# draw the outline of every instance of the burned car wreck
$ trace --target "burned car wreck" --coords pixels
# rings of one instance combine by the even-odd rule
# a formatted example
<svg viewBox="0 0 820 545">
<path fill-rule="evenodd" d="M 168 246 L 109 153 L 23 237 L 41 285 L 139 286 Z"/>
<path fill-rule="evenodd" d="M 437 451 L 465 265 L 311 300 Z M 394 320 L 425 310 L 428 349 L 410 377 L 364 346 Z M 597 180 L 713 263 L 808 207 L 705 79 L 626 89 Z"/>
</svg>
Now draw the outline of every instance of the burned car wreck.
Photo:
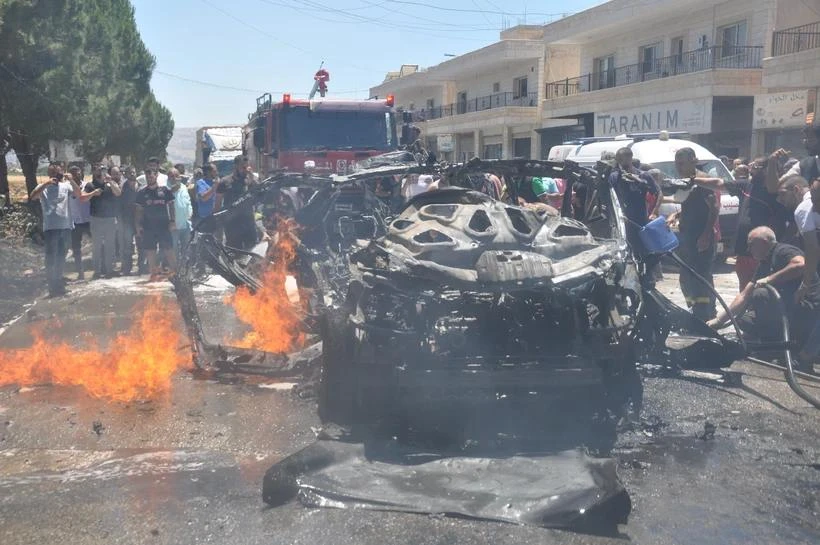
<svg viewBox="0 0 820 545">
<path fill-rule="evenodd" d="M 506 399 L 537 399 L 546 411 L 551 401 L 566 406 L 577 399 L 594 414 L 623 411 L 629 393 L 639 404 L 640 382 L 629 348 L 629 336 L 635 325 L 641 298 L 637 270 L 618 238 L 596 240 L 585 225 L 575 220 L 502 203 L 476 191 L 449 187 L 415 197 L 391 223 L 386 234 L 350 256 L 352 276 L 344 305 L 328 312 L 321 338 L 327 343 L 319 408 L 321 417 L 332 420 L 399 419 L 409 404 L 430 409 L 440 402 L 452 408 L 468 403 Z"/>
<path fill-rule="evenodd" d="M 411 406 L 430 409 L 442 402 L 455 406 L 503 400 L 527 401 L 547 412 L 557 406 L 576 406 L 592 423 L 613 431 L 615 421 L 640 408 L 642 388 L 635 362 L 648 357 L 675 366 L 723 367 L 743 355 L 738 345 L 723 338 L 663 297 L 641 275 L 641 266 L 626 243 L 623 218 L 615 194 L 606 182 L 606 168 L 586 169 L 567 161 L 474 161 L 460 165 L 384 164 L 340 178 L 280 173 L 256 185 L 231 208 L 221 211 L 197 227 L 174 285 L 193 345 L 195 363 L 202 368 L 292 374 L 287 355 L 266 354 L 207 342 L 194 299 L 195 263 L 204 257 L 212 269 L 235 285 L 260 288 L 259 264 L 269 258 L 225 247 L 210 232 L 247 201 L 261 205 L 268 216 L 290 214 L 296 220 L 299 243 L 293 274 L 309 295 L 303 327 L 323 340 L 322 376 L 319 388 L 319 413 L 323 420 L 341 423 L 390 424 L 413 412 Z M 568 184 L 560 212 L 547 206 L 523 207 L 496 200 L 471 188 L 471 175 L 493 171 L 512 181 L 521 175 L 562 177 Z M 442 188 L 416 196 L 396 211 L 374 195 L 379 178 L 410 173 L 431 173 L 440 177 Z M 305 205 L 296 211 L 282 195 L 297 190 L 311 193 Z"/>
</svg>

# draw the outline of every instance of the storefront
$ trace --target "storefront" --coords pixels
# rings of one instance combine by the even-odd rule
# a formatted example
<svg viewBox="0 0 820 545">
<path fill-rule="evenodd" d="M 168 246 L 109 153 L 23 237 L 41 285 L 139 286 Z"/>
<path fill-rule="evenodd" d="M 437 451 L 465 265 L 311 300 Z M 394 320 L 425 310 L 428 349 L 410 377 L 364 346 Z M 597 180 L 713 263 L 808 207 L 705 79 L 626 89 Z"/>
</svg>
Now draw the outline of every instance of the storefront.
<svg viewBox="0 0 820 545">
<path fill-rule="evenodd" d="M 807 113 L 816 111 L 817 88 L 813 89 L 790 91 L 755 96 L 754 103 L 753 127 L 757 135 L 758 147 L 758 153 L 768 153 L 779 148 L 783 148 L 799 158 L 804 153 L 803 130 Z M 764 149 L 759 149 L 760 144 Z"/>
<path fill-rule="evenodd" d="M 704 146 L 717 155 L 725 154 L 731 157 L 746 156 L 751 152 L 753 97 L 736 96 L 732 97 L 709 97 L 673 102 L 665 102 L 635 108 L 606 110 L 578 116 L 576 126 L 541 130 L 545 150 L 554 145 L 561 143 L 557 141 L 560 134 L 567 141 L 567 135 L 572 134 L 576 137 L 613 137 L 626 134 L 656 133 L 662 130 L 688 133 L 688 138 Z"/>
</svg>

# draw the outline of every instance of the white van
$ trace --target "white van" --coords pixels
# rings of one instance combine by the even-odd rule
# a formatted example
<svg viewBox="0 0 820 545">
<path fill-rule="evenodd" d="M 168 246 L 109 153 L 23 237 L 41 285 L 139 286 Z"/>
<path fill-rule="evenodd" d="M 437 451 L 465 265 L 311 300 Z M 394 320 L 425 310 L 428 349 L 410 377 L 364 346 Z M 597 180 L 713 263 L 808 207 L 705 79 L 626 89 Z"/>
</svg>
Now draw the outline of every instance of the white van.
<svg viewBox="0 0 820 545">
<path fill-rule="evenodd" d="M 628 147 L 632 150 L 634 158 L 663 172 L 668 178 L 679 178 L 674 161 L 676 151 L 687 146 L 694 150 L 701 170 L 715 177 L 719 177 L 731 182 L 734 178 L 721 160 L 704 147 L 687 140 L 676 138 L 670 138 L 667 134 L 661 133 L 650 138 L 643 135 L 623 135 L 604 140 L 599 140 L 577 145 L 565 156 L 565 160 L 571 160 L 583 166 L 594 167 L 601 158 L 602 153 L 609 152 L 613 154 L 622 147 Z M 718 248 L 719 252 L 733 251 L 733 242 L 736 234 L 740 199 L 725 192 L 721 192 L 720 221 L 722 248 Z M 680 204 L 666 203 L 661 205 L 660 213 L 667 216 L 680 209 Z"/>
</svg>

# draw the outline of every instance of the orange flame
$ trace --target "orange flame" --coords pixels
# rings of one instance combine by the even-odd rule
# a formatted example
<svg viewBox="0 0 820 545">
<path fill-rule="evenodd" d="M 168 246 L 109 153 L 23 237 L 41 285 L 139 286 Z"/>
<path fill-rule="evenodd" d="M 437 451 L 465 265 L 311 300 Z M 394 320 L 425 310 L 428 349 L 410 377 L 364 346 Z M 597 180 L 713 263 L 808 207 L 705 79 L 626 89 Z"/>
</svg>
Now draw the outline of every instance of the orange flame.
<svg viewBox="0 0 820 545">
<path fill-rule="evenodd" d="M 291 225 L 286 220 L 279 220 L 277 224 L 275 240 L 268 253 L 273 258 L 262 276 L 262 288 L 254 294 L 246 287 L 240 287 L 228 300 L 233 307 L 239 320 L 251 327 L 252 331 L 246 334 L 243 339 L 232 344 L 239 347 L 278 353 L 287 352 L 299 347 L 305 338 L 301 328 L 300 308 L 290 301 L 285 286 L 290 267 L 296 257 L 296 241 L 291 232 Z"/>
<path fill-rule="evenodd" d="M 170 390 L 172 376 L 179 369 L 188 367 L 190 362 L 185 353 L 180 351 L 181 338 L 172 315 L 163 309 L 160 296 L 153 296 L 135 308 L 138 317 L 128 332 L 118 335 L 104 351 L 92 342 L 86 349 L 78 349 L 65 343 L 55 344 L 46 340 L 41 330 L 33 331 L 34 343 L 30 348 L 0 351 L 0 386 L 14 384 L 21 385 L 49 384 L 81 386 L 92 396 L 124 402 L 155 397 Z"/>
</svg>

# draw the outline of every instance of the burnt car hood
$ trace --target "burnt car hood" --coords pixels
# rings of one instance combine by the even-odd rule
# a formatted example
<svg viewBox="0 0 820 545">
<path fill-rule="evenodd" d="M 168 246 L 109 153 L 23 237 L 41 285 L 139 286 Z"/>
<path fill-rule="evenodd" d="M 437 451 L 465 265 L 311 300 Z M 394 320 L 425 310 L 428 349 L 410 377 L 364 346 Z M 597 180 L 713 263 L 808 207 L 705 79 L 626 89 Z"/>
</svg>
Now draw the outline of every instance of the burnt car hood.
<svg viewBox="0 0 820 545">
<path fill-rule="evenodd" d="M 386 276 L 405 275 L 433 280 L 448 284 L 459 283 L 481 284 L 510 283 L 528 287 L 561 283 L 607 271 L 621 254 L 623 247 L 618 240 L 596 240 L 585 225 L 575 220 L 503 203 L 478 192 L 452 188 L 422 194 L 411 200 L 398 216 L 390 223 L 387 234 L 356 255 L 352 261 L 370 272 Z"/>
</svg>

